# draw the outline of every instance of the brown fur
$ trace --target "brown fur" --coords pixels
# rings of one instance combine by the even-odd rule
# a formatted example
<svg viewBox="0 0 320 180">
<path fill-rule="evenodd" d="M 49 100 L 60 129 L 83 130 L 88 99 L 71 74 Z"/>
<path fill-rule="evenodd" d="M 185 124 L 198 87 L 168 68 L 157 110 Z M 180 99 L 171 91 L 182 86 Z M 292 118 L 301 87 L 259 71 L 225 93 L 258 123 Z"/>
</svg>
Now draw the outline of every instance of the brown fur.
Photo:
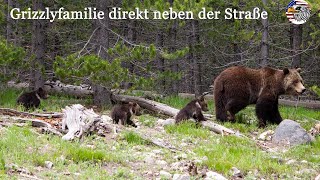
<svg viewBox="0 0 320 180">
<path fill-rule="evenodd" d="M 113 119 L 113 123 L 118 124 L 119 122 L 123 125 L 130 125 L 134 127 L 137 127 L 133 121 L 131 119 L 132 115 L 137 115 L 137 116 L 141 115 L 140 111 L 140 107 L 137 103 L 133 102 L 128 102 L 130 103 L 115 105 L 111 112 L 111 118 Z"/>
<path fill-rule="evenodd" d="M 208 111 L 207 103 L 202 95 L 201 97 L 193 100 L 187 104 L 184 108 L 179 111 L 175 118 L 176 123 L 178 123 L 184 120 L 187 120 L 191 118 L 195 119 L 197 122 L 204 121 L 206 120 L 202 113 L 202 111 Z"/>
<path fill-rule="evenodd" d="M 47 93 L 44 89 L 40 88 L 38 90 L 26 93 L 24 93 L 18 97 L 17 102 L 17 104 L 21 104 L 22 105 L 27 109 L 34 108 L 38 108 L 40 104 L 40 98 L 42 99 L 46 99 L 47 97 Z"/>
<path fill-rule="evenodd" d="M 299 74 L 300 69 L 289 69 L 279 70 L 267 67 L 257 70 L 244 67 L 230 67 L 222 72 L 214 81 L 214 93 L 216 118 L 222 121 L 235 121 L 235 114 L 250 104 L 256 104 L 256 112 L 259 122 L 259 127 L 264 127 L 267 120 L 273 123 L 279 124 L 282 120 L 282 119 L 278 110 L 278 96 L 284 94 L 289 94 L 296 95 L 302 93 L 305 89 L 302 83 L 302 79 Z"/>
</svg>

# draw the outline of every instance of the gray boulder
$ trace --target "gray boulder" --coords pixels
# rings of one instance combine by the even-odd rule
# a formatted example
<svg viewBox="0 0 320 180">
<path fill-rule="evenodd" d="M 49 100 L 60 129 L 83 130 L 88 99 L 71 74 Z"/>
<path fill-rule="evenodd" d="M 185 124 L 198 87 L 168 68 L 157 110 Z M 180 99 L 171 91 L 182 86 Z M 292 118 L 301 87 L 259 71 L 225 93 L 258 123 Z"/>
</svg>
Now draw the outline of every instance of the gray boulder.
<svg viewBox="0 0 320 180">
<path fill-rule="evenodd" d="M 307 132 L 307 131 L 300 126 L 300 124 L 292 120 L 283 120 L 276 129 L 272 139 L 272 142 L 276 144 L 289 145 L 297 145 L 306 143 L 310 143 L 313 139 L 312 138 Z"/>
</svg>

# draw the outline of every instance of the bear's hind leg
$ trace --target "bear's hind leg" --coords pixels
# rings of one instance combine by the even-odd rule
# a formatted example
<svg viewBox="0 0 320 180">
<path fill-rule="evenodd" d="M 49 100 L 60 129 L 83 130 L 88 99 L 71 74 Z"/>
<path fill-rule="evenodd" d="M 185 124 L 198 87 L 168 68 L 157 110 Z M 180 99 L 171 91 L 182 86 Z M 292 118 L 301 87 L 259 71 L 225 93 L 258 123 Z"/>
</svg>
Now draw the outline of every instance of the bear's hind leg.
<svg viewBox="0 0 320 180">
<path fill-rule="evenodd" d="M 235 122 L 235 114 L 236 114 L 241 110 L 243 109 L 248 105 L 244 102 L 246 101 L 236 100 L 238 101 L 232 100 L 227 103 L 226 108 L 227 112 L 229 112 L 230 116 L 229 114 L 228 120 L 232 122 Z"/>
<path fill-rule="evenodd" d="M 222 121 L 222 122 L 226 122 L 228 119 L 227 112 L 224 105 L 222 104 L 217 104 L 216 102 L 215 107 L 216 107 L 215 109 L 216 113 L 215 111 L 216 115 L 216 119 Z"/>
</svg>

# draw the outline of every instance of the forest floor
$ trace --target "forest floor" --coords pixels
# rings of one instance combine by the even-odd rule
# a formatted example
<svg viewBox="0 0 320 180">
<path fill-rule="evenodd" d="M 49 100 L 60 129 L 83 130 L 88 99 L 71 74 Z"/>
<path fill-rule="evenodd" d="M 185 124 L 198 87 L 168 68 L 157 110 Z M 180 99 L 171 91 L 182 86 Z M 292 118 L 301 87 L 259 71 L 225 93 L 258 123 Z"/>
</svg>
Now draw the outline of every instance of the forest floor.
<svg viewBox="0 0 320 180">
<path fill-rule="evenodd" d="M 320 172 L 320 138 L 311 144 L 298 146 L 289 148 L 285 147 L 277 148 L 260 146 L 269 142 L 258 141 L 258 136 L 265 131 L 275 129 L 276 125 L 270 125 L 263 129 L 258 129 L 253 107 L 250 106 L 238 114 L 236 123 L 223 123 L 227 127 L 238 131 L 250 138 L 243 138 L 232 136 L 224 136 L 218 135 L 204 128 L 198 127 L 192 122 L 188 122 L 177 125 L 162 126 L 157 123 L 160 118 L 146 113 L 134 118 L 139 126 L 138 128 L 122 127 L 122 131 L 118 134 L 110 133 L 105 138 L 94 134 L 80 140 L 64 141 L 58 136 L 43 134 L 29 124 L 21 123 L 0 127 L 0 179 L 6 179 L 16 178 L 21 179 L 146 179 L 169 179 L 175 174 L 191 174 L 191 179 L 201 179 L 204 172 L 214 171 L 230 179 L 234 178 L 232 169 L 239 169 L 244 179 L 314 179 Z M 311 129 L 320 119 L 320 111 L 280 106 L 280 112 L 284 119 L 292 119 L 297 121 L 307 130 Z M 49 112 L 59 112 L 67 105 L 79 103 L 89 107 L 91 102 L 89 99 L 75 99 L 68 97 L 52 96 L 43 101 L 40 109 L 45 109 Z M 15 101 L 21 91 L 7 90 L 0 92 L 0 107 L 13 108 L 23 110 L 15 105 Z M 141 138 L 138 134 L 143 134 L 151 138 L 161 140 L 180 149 L 182 151 L 173 152 L 169 150 L 155 146 Z M 181 108 L 191 99 L 184 99 L 177 97 L 167 97 L 159 100 L 173 107 Z M 108 115 L 110 108 L 99 110 L 99 113 Z M 209 101 L 210 114 L 213 114 L 213 102 Z M 198 174 L 194 170 L 196 166 Z M 53 163 L 52 167 L 48 164 Z"/>
</svg>

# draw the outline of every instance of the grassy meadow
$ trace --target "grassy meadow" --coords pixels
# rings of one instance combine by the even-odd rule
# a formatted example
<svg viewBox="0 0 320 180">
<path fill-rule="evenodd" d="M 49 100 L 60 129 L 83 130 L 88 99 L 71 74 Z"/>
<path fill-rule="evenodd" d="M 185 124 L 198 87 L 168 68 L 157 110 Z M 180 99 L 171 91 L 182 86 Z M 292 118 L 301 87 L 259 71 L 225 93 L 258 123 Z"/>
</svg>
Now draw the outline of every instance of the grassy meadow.
<svg viewBox="0 0 320 180">
<path fill-rule="evenodd" d="M 135 118 L 142 126 L 138 130 L 146 135 L 163 139 L 183 151 L 176 153 L 155 146 L 143 139 L 130 127 L 118 134 L 111 134 L 105 138 L 95 135 L 88 136 L 81 140 L 75 140 L 70 142 L 64 141 L 59 137 L 52 135 L 42 134 L 28 124 L 18 126 L 0 127 L 0 179 L 21 178 L 16 168 L 11 168 L 9 164 L 14 164 L 21 168 L 25 169 L 35 176 L 42 179 L 154 179 L 159 176 L 159 171 L 164 170 L 172 174 L 177 173 L 181 174 L 186 173 L 169 167 L 177 161 L 195 161 L 199 170 L 205 168 L 219 173 L 230 179 L 232 175 L 230 171 L 232 167 L 238 168 L 247 179 L 292 179 L 296 178 L 311 179 L 320 173 L 320 138 L 311 144 L 297 146 L 285 151 L 280 150 L 271 152 L 261 149 L 252 138 L 242 138 L 231 136 L 222 136 L 200 127 L 191 122 L 186 122 L 179 125 L 169 125 L 164 127 L 158 127 L 157 123 L 158 117 L 148 114 L 144 114 Z M 258 129 L 253 105 L 237 114 L 237 123 L 223 123 L 227 127 L 239 131 L 249 137 L 255 134 L 259 134 L 269 129 L 274 130 L 277 125 L 269 125 L 264 129 Z M 283 118 L 296 120 L 308 131 L 316 122 L 320 120 L 320 111 L 299 108 L 280 106 L 280 112 Z M 42 101 L 41 106 L 36 112 L 53 111 L 58 112 L 67 105 L 78 103 L 90 106 L 91 99 L 75 99 L 71 97 L 51 95 L 47 100 Z M 8 89 L 0 91 L 0 107 L 24 110 L 22 106 L 17 106 L 15 102 L 21 91 Z M 161 102 L 180 109 L 191 100 L 178 97 L 164 97 Z M 46 168 L 45 161 L 50 161 L 54 164 L 52 169 Z M 213 102 L 209 101 L 210 114 L 214 113 Z M 145 160 L 150 155 L 155 162 L 149 162 Z M 98 113 L 109 114 L 109 108 Z M 164 161 L 168 164 L 163 166 L 159 161 Z M 176 155 L 184 158 L 177 159 Z M 288 163 L 291 159 L 294 163 Z M 158 151 L 162 153 L 153 153 Z"/>
</svg>

